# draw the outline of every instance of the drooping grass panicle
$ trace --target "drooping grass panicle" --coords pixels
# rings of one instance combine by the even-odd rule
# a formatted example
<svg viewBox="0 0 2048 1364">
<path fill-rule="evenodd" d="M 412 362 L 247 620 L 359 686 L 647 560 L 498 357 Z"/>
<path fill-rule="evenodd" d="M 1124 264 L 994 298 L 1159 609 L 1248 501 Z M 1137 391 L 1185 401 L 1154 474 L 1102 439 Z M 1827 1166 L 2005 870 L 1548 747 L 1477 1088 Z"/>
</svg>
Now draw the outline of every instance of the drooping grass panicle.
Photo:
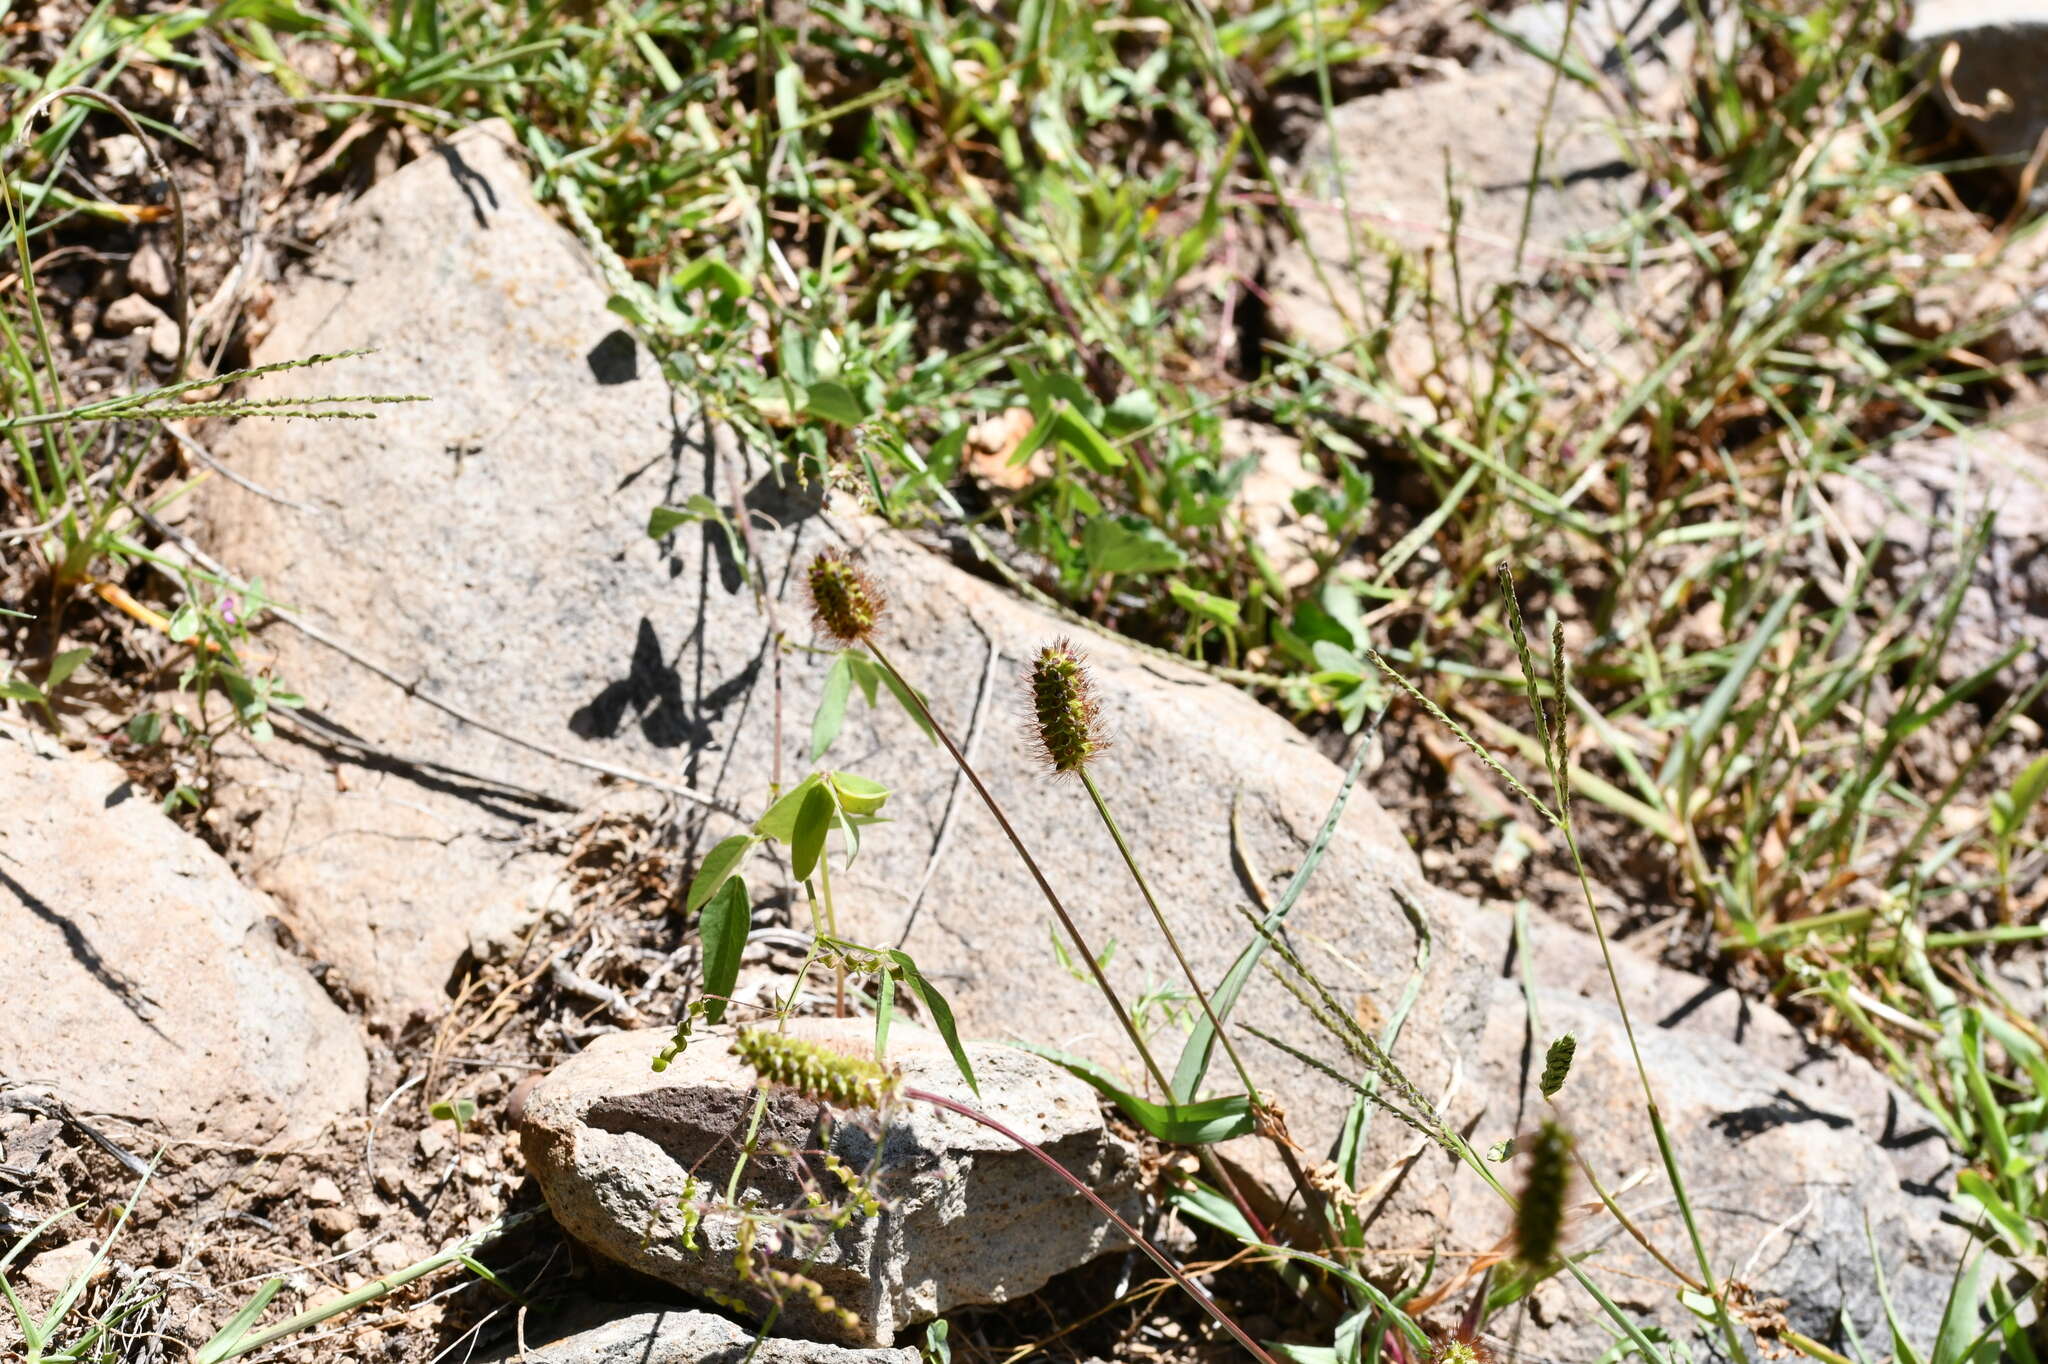
<svg viewBox="0 0 2048 1364">
<path fill-rule="evenodd" d="M 1077 773 L 1109 746 L 1085 655 L 1076 649 L 1070 640 L 1062 638 L 1042 648 L 1032 663 L 1028 679 L 1029 728 L 1034 750 L 1050 771 L 1062 775 Z"/>
<path fill-rule="evenodd" d="M 1556 1121 L 1545 1121 L 1529 1151 L 1529 1166 L 1513 1224 L 1517 1257 L 1526 1265 L 1538 1269 L 1554 1264 L 1562 1235 L 1564 1213 L 1572 1166 L 1572 1141 L 1568 1132 Z"/>
<path fill-rule="evenodd" d="M 1552 776 L 1562 822 L 1569 828 L 1571 817 L 1571 795 L 1568 705 L 1570 679 L 1564 649 L 1564 633 L 1562 621 L 1552 621 L 1551 673 L 1555 708 L 1552 739 L 1555 753 L 1552 763 Z"/>
<path fill-rule="evenodd" d="M 1523 682 L 1528 705 L 1536 720 L 1547 764 L 1551 762 L 1555 746 L 1552 737 L 1552 725 L 1539 690 L 1524 621 L 1509 564 L 1504 560 L 1497 565 L 1497 576 L 1513 643 L 1523 675 Z"/>
<path fill-rule="evenodd" d="M 1462 725 L 1453 719 L 1388 662 L 1378 651 L 1369 649 L 1366 654 L 1379 670 L 1406 693 L 1434 719 L 1444 726 L 1491 771 L 1548 820 L 1562 828 L 1562 822 L 1557 813 L 1538 797 Z"/>
<path fill-rule="evenodd" d="M 841 644 L 851 645 L 868 639 L 888 606 L 884 594 L 861 566 L 835 549 L 827 549 L 814 556 L 806 572 L 805 583 L 816 623 L 823 632 Z"/>
<path fill-rule="evenodd" d="M 825 1046 L 763 1028 L 744 1029 L 733 1041 L 732 1052 L 765 1082 L 795 1091 L 809 1098 L 848 1107 L 880 1107 L 896 1092 L 898 1077 L 870 1058 L 842 1053 Z"/>
</svg>

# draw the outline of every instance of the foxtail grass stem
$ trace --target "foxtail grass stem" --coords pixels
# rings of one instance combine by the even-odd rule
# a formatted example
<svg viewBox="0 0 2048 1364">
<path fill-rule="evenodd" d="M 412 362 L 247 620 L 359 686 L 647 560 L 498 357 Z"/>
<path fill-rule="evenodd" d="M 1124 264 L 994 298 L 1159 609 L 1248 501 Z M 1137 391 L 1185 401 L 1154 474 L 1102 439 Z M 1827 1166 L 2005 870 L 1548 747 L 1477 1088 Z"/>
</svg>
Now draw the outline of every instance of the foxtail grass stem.
<svg viewBox="0 0 2048 1364">
<path fill-rule="evenodd" d="M 864 641 L 874 659 L 896 679 L 904 694 L 912 699 L 930 731 L 935 734 L 975 789 L 1026 866 L 1092 976 L 1167 1102 L 1172 1102 L 1173 1090 L 1073 919 L 1019 835 L 972 765 L 931 711 L 920 694 L 872 637 Z"/>
<path fill-rule="evenodd" d="M 1261 1364 L 1278 1364 L 1273 1358 L 1174 1263 L 1082 1181 L 1047 1152 L 997 1120 L 950 1098 L 920 1089 L 904 1089 L 901 1097 L 953 1112 L 990 1129 L 1039 1161 L 1083 1196 L 1171 1278 Z"/>
<path fill-rule="evenodd" d="M 1075 770 L 1140 891 L 1160 931 L 1195 996 L 1212 1031 L 1230 1059 L 1255 1111 L 1264 1109 L 1263 1099 L 1250 1071 L 1224 1029 L 1222 1021 L 1180 945 L 1178 939 L 1093 776 L 1084 765 Z M 1266 1130 L 1306 1206 L 1328 1218 L 1328 1206 L 1309 1183 L 1288 1141 L 1275 1129 Z"/>
</svg>

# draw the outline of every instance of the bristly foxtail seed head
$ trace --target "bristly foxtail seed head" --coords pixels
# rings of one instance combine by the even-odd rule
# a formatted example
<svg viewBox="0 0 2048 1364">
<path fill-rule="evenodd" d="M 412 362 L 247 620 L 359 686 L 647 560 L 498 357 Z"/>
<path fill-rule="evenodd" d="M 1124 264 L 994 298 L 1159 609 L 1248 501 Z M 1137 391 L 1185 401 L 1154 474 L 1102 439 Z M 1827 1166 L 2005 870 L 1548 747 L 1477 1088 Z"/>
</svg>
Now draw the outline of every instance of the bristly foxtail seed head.
<svg viewBox="0 0 2048 1364">
<path fill-rule="evenodd" d="M 871 1059 L 844 1054 L 818 1044 L 760 1028 L 743 1030 L 732 1043 L 733 1053 L 767 1083 L 787 1088 L 814 1100 L 852 1108 L 881 1106 L 895 1092 L 896 1076 Z"/>
<path fill-rule="evenodd" d="M 837 551 L 828 549 L 814 556 L 805 577 L 816 623 L 824 632 L 842 644 L 854 644 L 870 636 L 887 605 L 884 597 L 865 571 Z"/>
<path fill-rule="evenodd" d="M 1547 1049 L 1544 1067 L 1540 1079 L 1540 1090 L 1544 1098 L 1550 1099 L 1560 1091 L 1569 1075 L 1575 1054 L 1576 1040 L 1574 1033 L 1566 1032 L 1554 1040 Z"/>
<path fill-rule="evenodd" d="M 1562 1233 L 1566 1196 L 1570 1179 L 1572 1142 L 1569 1133 L 1553 1120 L 1544 1122 L 1530 1150 L 1527 1176 L 1515 1217 L 1514 1230 L 1517 1256 L 1525 1265 L 1544 1268 L 1555 1262 Z"/>
<path fill-rule="evenodd" d="M 1108 746 L 1099 721 L 1098 707 L 1084 658 L 1069 641 L 1062 639 L 1041 649 L 1030 672 L 1031 720 L 1040 755 L 1054 773 L 1063 774 L 1077 772 Z"/>
</svg>

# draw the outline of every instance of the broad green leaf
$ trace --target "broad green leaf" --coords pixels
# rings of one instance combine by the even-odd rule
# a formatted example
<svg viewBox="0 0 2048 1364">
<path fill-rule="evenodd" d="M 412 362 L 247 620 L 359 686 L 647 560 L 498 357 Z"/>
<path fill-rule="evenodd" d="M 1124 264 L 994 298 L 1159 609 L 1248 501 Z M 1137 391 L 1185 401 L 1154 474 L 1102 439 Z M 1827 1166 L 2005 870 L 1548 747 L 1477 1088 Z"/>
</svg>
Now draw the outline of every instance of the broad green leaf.
<svg viewBox="0 0 2048 1364">
<path fill-rule="evenodd" d="M 1167 585 L 1170 594 L 1185 610 L 1225 628 L 1236 628 L 1241 622 L 1241 609 L 1238 602 L 1191 587 L 1179 579 L 1170 579 Z"/>
<path fill-rule="evenodd" d="M 813 773 L 780 798 L 756 822 L 755 831 L 762 836 L 787 844 L 792 843 L 798 814 L 810 792 L 823 780 L 821 774 Z"/>
<path fill-rule="evenodd" d="M 682 506 L 658 505 L 650 513 L 647 529 L 650 538 L 663 539 L 682 525 L 720 519 L 721 514 L 716 504 L 703 494 L 694 494 Z"/>
<path fill-rule="evenodd" d="M 1080 1057 L 1020 1042 L 1019 1048 L 1031 1051 L 1067 1069 L 1113 1101 L 1135 1123 L 1159 1140 L 1180 1145 L 1207 1145 L 1245 1135 L 1255 1130 L 1248 1096 L 1236 1095 L 1174 1105 L 1161 1105 L 1139 1097 L 1118 1086 L 1106 1072 Z"/>
<path fill-rule="evenodd" d="M 1952 1286 L 1932 1356 L 1932 1364 L 1967 1364 L 1974 1352 L 1972 1347 L 1977 1335 L 1983 1275 L 1987 1256 L 1980 1253 L 1962 1272 Z"/>
<path fill-rule="evenodd" d="M 1346 677 L 1363 678 L 1373 671 L 1369 663 L 1344 647 L 1325 639 L 1316 639 L 1310 646 L 1313 657 L 1319 669 L 1318 680 Z"/>
<path fill-rule="evenodd" d="M 970 1089 L 979 1096 L 978 1084 L 970 1062 L 959 1038 L 954 1016 L 942 994 L 923 976 L 910 956 L 900 950 L 889 949 L 884 954 L 893 965 L 905 985 L 918 999 L 946 1044 L 957 1067 Z"/>
<path fill-rule="evenodd" d="M 732 297 L 744 297 L 750 292 L 746 282 L 729 264 L 720 257 L 713 255 L 698 259 L 677 272 L 670 284 L 670 290 L 678 295 L 700 287 Z"/>
<path fill-rule="evenodd" d="M 1373 745 L 1361 743 L 1313 844 L 1262 924 L 1268 933 L 1276 933 L 1306 888 L 1309 879 L 1331 841 L 1354 784 Z M 1215 1044 L 1215 1033 L 1206 1014 L 1198 1019 L 1184 1046 L 1172 1079 L 1174 1098 L 1184 1103 L 1195 1094 L 1210 1062 Z M 1211 998 L 1211 1009 L 1218 1020 L 1226 1019 L 1268 946 L 1266 935 L 1258 933 L 1240 954 Z"/>
<path fill-rule="evenodd" d="M 93 650 L 87 646 L 58 653 L 52 660 L 44 686 L 45 693 L 53 694 L 86 661 L 92 656 Z"/>
<path fill-rule="evenodd" d="M 841 808 L 849 815 L 867 816 L 877 814 L 885 804 L 891 789 L 870 779 L 846 772 L 831 772 L 827 779 Z"/>
<path fill-rule="evenodd" d="M 852 392 L 842 384 L 832 381 L 821 381 L 807 386 L 804 408 L 808 414 L 844 426 L 854 426 L 865 420 L 865 414 L 858 400 Z"/>
<path fill-rule="evenodd" d="M 1048 443 L 1076 457 L 1095 473 L 1107 475 L 1126 464 L 1125 455 L 1103 436 L 1099 429 L 1076 409 L 1071 401 L 1063 398 L 1044 411 L 1031 431 L 1012 454 L 1008 462 L 1012 465 L 1020 465 Z"/>
<path fill-rule="evenodd" d="M 810 761 L 814 763 L 826 752 L 841 731 L 854 680 L 852 667 L 846 654 L 842 653 L 828 671 L 822 687 L 821 697 L 812 722 Z"/>
<path fill-rule="evenodd" d="M 2022 1252 L 2031 1240 L 2027 1218 L 2007 1200 L 1987 1178 L 1977 1170 L 1967 1168 L 1958 1172 L 1956 1182 L 1957 1193 L 1974 1201 L 1988 1218 L 2003 1232 L 2014 1252 Z"/>
<path fill-rule="evenodd" d="M 160 738 L 163 725 L 163 716 L 160 712 L 144 711 L 132 716 L 126 727 L 126 734 L 131 742 L 143 747 L 154 746 Z"/>
<path fill-rule="evenodd" d="M 0 680 L 0 698 L 42 705 L 47 703 L 43 692 L 31 683 L 22 679 Z"/>
<path fill-rule="evenodd" d="M 1111 429 L 1124 432 L 1146 427 L 1157 421 L 1160 414 L 1158 400 L 1150 390 L 1136 389 L 1118 396 L 1104 414 L 1104 424 Z"/>
<path fill-rule="evenodd" d="M 921 694 L 915 698 L 894 672 L 878 666 L 877 670 L 883 683 L 930 741 L 935 742 L 937 737 L 920 703 Z"/>
<path fill-rule="evenodd" d="M 719 1023 L 724 1015 L 727 1000 L 736 984 L 744 948 L 751 929 L 751 904 L 744 878 L 736 875 L 727 879 L 706 905 L 699 922 L 699 936 L 702 947 L 703 986 L 706 997 L 705 1017 L 712 1023 Z"/>
<path fill-rule="evenodd" d="M 735 871 L 757 839 L 756 835 L 736 834 L 722 840 L 704 857 L 688 888 L 684 906 L 685 914 L 694 912 L 713 896 Z"/>
<path fill-rule="evenodd" d="M 824 851 L 826 839 L 837 812 L 837 803 L 834 794 L 823 781 L 811 786 L 798 812 L 790 841 L 792 871 L 798 881 L 807 881 L 811 877 Z"/>
<path fill-rule="evenodd" d="M 2048 754 L 2043 754 L 2031 762 L 2015 779 L 2009 791 L 1993 800 L 1993 829 L 2000 838 L 2010 838 L 2023 827 L 2033 807 L 2048 788 Z"/>
<path fill-rule="evenodd" d="M 175 643 L 186 643 L 197 633 L 200 623 L 198 611 L 189 602 L 180 605 L 173 614 L 167 628 L 168 637 Z"/>
<path fill-rule="evenodd" d="M 1186 555 L 1158 528 L 1140 517 L 1124 515 L 1099 517 L 1088 521 L 1082 533 L 1083 554 L 1091 572 L 1118 575 L 1142 574 L 1179 569 L 1186 563 Z"/>
</svg>

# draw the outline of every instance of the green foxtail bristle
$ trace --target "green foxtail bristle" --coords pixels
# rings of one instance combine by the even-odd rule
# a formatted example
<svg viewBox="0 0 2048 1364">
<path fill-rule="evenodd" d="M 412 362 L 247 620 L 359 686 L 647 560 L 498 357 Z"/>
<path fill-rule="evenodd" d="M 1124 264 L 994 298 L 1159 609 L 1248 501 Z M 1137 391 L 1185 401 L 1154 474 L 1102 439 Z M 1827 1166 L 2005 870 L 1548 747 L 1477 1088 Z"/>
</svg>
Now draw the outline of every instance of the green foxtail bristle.
<svg viewBox="0 0 2048 1364">
<path fill-rule="evenodd" d="M 1055 773 L 1077 772 L 1107 747 L 1085 658 L 1064 638 L 1042 649 L 1033 664 L 1029 680 L 1032 730 L 1040 757 Z"/>
<path fill-rule="evenodd" d="M 1530 1148 L 1528 1171 L 1515 1219 L 1514 1232 L 1518 1258 L 1527 1265 L 1540 1269 L 1554 1263 L 1562 1234 L 1565 1203 L 1570 1176 L 1572 1141 L 1565 1129 L 1554 1121 L 1545 1121 Z"/>
<path fill-rule="evenodd" d="M 763 1080 L 795 1091 L 807 1097 L 848 1107 L 878 1107 L 893 1094 L 896 1079 L 874 1060 L 842 1054 L 819 1044 L 758 1028 L 742 1031 L 733 1043 L 733 1053 Z"/>
<path fill-rule="evenodd" d="M 887 606 L 885 599 L 870 577 L 856 564 L 837 551 L 828 549 L 813 557 L 805 578 L 815 620 L 822 631 L 842 644 L 853 644 L 869 637 Z"/>
<path fill-rule="evenodd" d="M 1545 1099 L 1552 1098 L 1559 1092 L 1567 1079 L 1575 1056 L 1576 1042 L 1575 1035 L 1568 1031 L 1553 1041 L 1547 1049 L 1544 1066 L 1540 1080 L 1540 1091 Z"/>
</svg>

